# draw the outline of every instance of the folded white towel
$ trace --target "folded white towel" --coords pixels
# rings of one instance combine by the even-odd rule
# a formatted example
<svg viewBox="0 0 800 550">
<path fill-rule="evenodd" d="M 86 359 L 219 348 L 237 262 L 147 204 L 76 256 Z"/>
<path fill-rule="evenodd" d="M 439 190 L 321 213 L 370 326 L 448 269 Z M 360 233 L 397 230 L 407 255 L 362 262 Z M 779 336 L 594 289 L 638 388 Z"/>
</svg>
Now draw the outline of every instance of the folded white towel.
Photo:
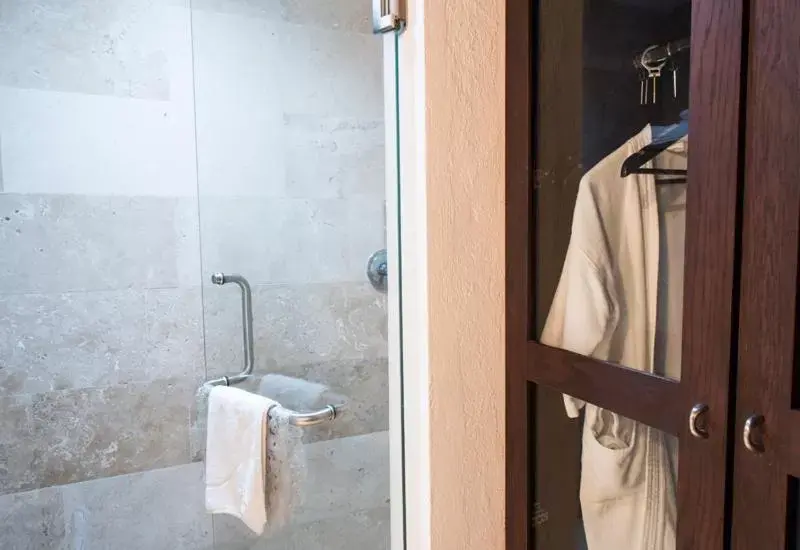
<svg viewBox="0 0 800 550">
<path fill-rule="evenodd" d="M 265 397 L 234 388 L 220 386 L 213 388 L 209 395 L 206 450 L 206 508 L 210 513 L 236 516 L 255 533 L 262 534 L 267 520 L 265 495 L 267 416 L 269 409 L 277 403 Z"/>
</svg>

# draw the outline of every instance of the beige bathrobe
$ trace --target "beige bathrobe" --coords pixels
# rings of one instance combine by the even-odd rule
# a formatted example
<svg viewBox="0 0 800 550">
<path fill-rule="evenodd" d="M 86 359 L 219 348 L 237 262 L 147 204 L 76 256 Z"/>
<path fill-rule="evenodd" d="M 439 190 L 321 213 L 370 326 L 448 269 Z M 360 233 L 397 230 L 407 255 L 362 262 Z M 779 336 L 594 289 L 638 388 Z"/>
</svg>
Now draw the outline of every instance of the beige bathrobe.
<svg viewBox="0 0 800 550">
<path fill-rule="evenodd" d="M 562 274 L 541 339 L 542 343 L 648 372 L 654 372 L 659 260 L 659 215 L 654 177 L 648 174 L 620 178 L 621 162 L 651 141 L 651 130 L 648 126 L 587 173 L 580 184 L 574 215 L 571 238 Z M 676 503 L 675 480 L 668 443 L 662 432 L 565 395 L 567 414 L 576 418 L 583 407 L 585 411 L 580 497 L 588 550 L 673 550 L 675 546 Z M 682 263 L 672 269 L 682 269 Z"/>
</svg>

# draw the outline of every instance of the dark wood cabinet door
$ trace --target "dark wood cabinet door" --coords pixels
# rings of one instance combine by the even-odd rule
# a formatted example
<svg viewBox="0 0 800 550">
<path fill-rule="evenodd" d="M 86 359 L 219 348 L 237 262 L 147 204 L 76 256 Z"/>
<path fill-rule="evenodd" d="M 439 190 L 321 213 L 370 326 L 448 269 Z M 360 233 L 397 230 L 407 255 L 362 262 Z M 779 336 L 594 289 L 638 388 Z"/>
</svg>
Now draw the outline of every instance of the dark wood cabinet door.
<svg viewBox="0 0 800 550">
<path fill-rule="evenodd" d="M 638 549 L 637 540 L 657 540 L 652 549 L 723 550 L 726 534 L 726 467 L 733 344 L 741 170 L 740 141 L 744 13 L 742 0 L 537 0 L 508 0 L 507 7 L 507 446 L 507 548 L 515 550 L 569 550 L 587 548 L 587 541 L 616 536 L 617 550 Z M 651 167 L 679 170 L 688 155 L 688 184 L 655 185 L 645 176 L 621 179 L 621 161 L 687 115 L 691 138 L 674 143 Z M 632 61 L 651 45 L 679 44 L 689 38 L 690 48 L 671 55 L 659 78 L 645 78 Z M 648 482 L 660 496 L 661 504 L 639 516 L 614 507 L 618 501 L 645 502 L 653 495 L 641 492 Z M 689 432 L 690 412 L 696 404 L 704 404 L 696 437 Z"/>
<path fill-rule="evenodd" d="M 736 432 L 733 495 L 732 547 L 736 549 L 798 549 L 798 480 L 800 476 L 800 373 L 798 369 L 798 265 L 800 210 L 800 57 L 800 5 L 794 0 L 760 0 L 751 3 L 749 34 L 750 53 L 747 82 L 745 181 L 743 209 L 742 265 L 735 428 Z M 751 425 L 751 448 L 745 445 L 744 430 L 748 419 Z"/>
</svg>

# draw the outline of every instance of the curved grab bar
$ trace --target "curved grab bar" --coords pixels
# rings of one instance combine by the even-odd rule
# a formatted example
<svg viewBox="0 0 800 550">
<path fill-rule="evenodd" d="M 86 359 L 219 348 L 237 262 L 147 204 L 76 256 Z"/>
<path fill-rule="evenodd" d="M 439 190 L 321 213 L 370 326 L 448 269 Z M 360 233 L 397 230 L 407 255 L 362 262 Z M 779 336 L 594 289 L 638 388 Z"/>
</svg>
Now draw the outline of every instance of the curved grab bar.
<svg viewBox="0 0 800 550">
<path fill-rule="evenodd" d="M 298 427 L 308 427 L 321 424 L 335 420 L 338 415 L 343 408 L 343 406 L 328 405 L 323 409 L 317 411 L 306 413 L 302 413 L 286 409 L 283 409 L 289 417 L 289 423 Z"/>
<path fill-rule="evenodd" d="M 247 379 L 252 375 L 255 363 L 254 358 L 253 318 L 252 301 L 252 291 L 249 283 L 242 275 L 234 274 L 214 273 L 211 277 L 211 283 L 218 285 L 224 285 L 229 283 L 233 283 L 240 287 L 242 298 L 242 324 L 243 336 L 244 368 L 242 372 L 236 375 L 228 377 L 223 377 L 214 381 L 230 386 Z"/>
<path fill-rule="evenodd" d="M 302 427 L 309 427 L 333 421 L 346 409 L 346 405 L 328 405 L 322 409 L 311 412 L 303 413 L 287 409 L 279 405 L 274 405 L 281 407 L 289 417 L 289 423 L 295 426 Z M 232 385 L 244 380 L 233 380 L 237 377 L 221 377 L 204 383 L 203 386 Z"/>
</svg>

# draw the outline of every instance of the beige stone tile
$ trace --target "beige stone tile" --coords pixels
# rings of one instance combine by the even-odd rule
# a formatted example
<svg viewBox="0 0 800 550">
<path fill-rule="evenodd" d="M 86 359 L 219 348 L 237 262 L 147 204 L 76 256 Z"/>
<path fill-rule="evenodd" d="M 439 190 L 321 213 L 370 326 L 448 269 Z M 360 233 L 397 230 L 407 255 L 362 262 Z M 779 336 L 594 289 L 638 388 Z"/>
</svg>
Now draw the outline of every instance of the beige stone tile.
<svg viewBox="0 0 800 550">
<path fill-rule="evenodd" d="M 284 10 L 283 16 L 285 20 L 300 25 L 304 25 L 333 30 L 343 30 L 368 34 L 372 34 L 372 21 L 371 2 L 367 2 L 348 0 L 280 0 Z"/>
<path fill-rule="evenodd" d="M 193 22 L 193 35 L 195 59 L 198 179 L 201 198 L 221 196 L 247 196 L 284 197 L 285 177 L 283 110 L 281 99 L 281 77 L 278 70 L 282 54 L 279 41 L 280 24 L 268 20 L 196 11 Z M 210 203 L 201 201 L 204 216 Z M 253 232 L 258 226 L 250 228 Z"/>
<path fill-rule="evenodd" d="M 0 87 L 0 127 L 2 131 L 3 180 L 5 192 L 28 194 L 155 196 L 167 197 L 196 195 L 194 121 L 191 94 L 191 75 L 188 75 L 188 93 L 186 97 L 165 101 L 144 101 L 137 99 L 37 90 Z"/>
<path fill-rule="evenodd" d="M 0 266 L 0 293 L 46 292 L 51 293 L 84 290 L 108 290 L 135 287 L 172 287 L 181 284 L 177 265 L 180 250 L 190 246 L 187 241 L 197 238 L 176 229 L 176 213 L 181 207 L 178 199 L 134 197 L 109 197 L 58 195 L 7 195 L 0 195 L 0 255 L 5 259 Z"/>
<path fill-rule="evenodd" d="M 56 487 L 28 492 L 0 496 L 0 548 L 11 550 L 63 550 L 67 549 L 62 496 L 60 489 Z"/>
<path fill-rule="evenodd" d="M 39 393 L 57 390 L 114 384 L 121 377 L 134 377 L 144 368 L 143 355 L 145 351 L 145 297 L 142 291 L 124 290 L 57 294 L 30 294 L 0 295 L 0 333 L 4 334 L 0 342 L 0 395 Z"/>
<path fill-rule="evenodd" d="M 171 289 L 151 289 L 146 291 L 145 317 L 146 327 L 145 348 L 141 351 L 144 358 L 142 371 L 131 380 L 154 380 L 168 378 L 186 381 L 198 385 L 206 379 L 205 359 L 204 354 L 202 293 L 200 287 Z"/>
<path fill-rule="evenodd" d="M 287 194 L 292 197 L 309 198 L 328 198 L 364 195 L 375 197 L 375 203 L 380 205 L 385 195 L 385 146 L 384 125 L 382 119 L 364 120 L 319 117 L 314 115 L 287 115 L 284 120 L 286 131 L 284 150 L 287 168 Z"/>
<path fill-rule="evenodd" d="M 176 86 L 176 70 L 191 70 L 189 13 L 187 0 L 117 0 L 113 2 L 41 0 L 37 2 L 13 1 L 3 3 L 3 23 L 0 27 L 0 84 L 24 88 L 32 88 L 161 100 L 169 99 L 172 88 Z"/>
<path fill-rule="evenodd" d="M 359 283 L 255 286 L 253 300 L 255 353 L 258 370 L 263 373 L 278 372 L 292 365 L 323 364 L 339 360 L 374 359 L 387 357 L 387 314 L 385 297 L 365 282 Z M 205 288 L 205 317 L 209 374 L 222 375 L 242 365 L 240 299 L 236 288 L 209 286 Z"/>
<path fill-rule="evenodd" d="M 211 550 L 213 544 L 211 518 L 204 509 L 203 465 L 192 464 L 72 484 L 64 487 L 64 511 L 68 535 L 74 549 L 155 550 Z"/>
<path fill-rule="evenodd" d="M 325 30 L 311 26 L 297 25 L 288 25 L 279 32 L 281 57 L 280 77 L 284 110 L 287 114 L 314 114 L 322 116 L 349 117 L 364 119 L 381 119 L 384 111 L 382 42 L 372 35 Z"/>
<path fill-rule="evenodd" d="M 383 202 L 370 197 L 353 197 L 346 199 L 273 199 L 246 197 L 201 197 L 201 228 L 203 239 L 203 257 L 206 276 L 215 271 L 242 273 L 253 284 L 360 282 L 366 280 L 365 269 L 367 260 L 373 252 L 385 247 Z"/>
<path fill-rule="evenodd" d="M 390 519 L 388 506 L 376 509 L 346 514 L 333 519 L 293 526 L 274 536 L 264 536 L 257 539 L 245 534 L 222 533 L 220 521 L 215 517 L 215 550 L 351 550 L 355 549 L 372 550 L 390 550 Z"/>
<path fill-rule="evenodd" d="M 378 508 L 389 505 L 390 496 L 389 431 L 382 431 L 359 436 L 343 437 L 305 445 L 307 473 L 303 502 L 295 517 L 294 524 L 302 524 L 341 517 L 353 512 Z"/>
<path fill-rule="evenodd" d="M 0 333 L 5 336 L 0 341 L 0 395 L 34 394 L 67 389 L 98 387 L 168 378 L 200 381 L 205 376 L 203 343 L 201 290 L 197 288 L 182 289 L 106 291 L 55 294 L 30 294 L 0 295 Z"/>
<path fill-rule="evenodd" d="M 191 0 L 191 5 L 196 17 L 197 11 L 205 12 L 243 16 L 246 18 L 263 18 L 278 21 L 283 19 L 284 8 L 281 1 L 276 1 L 264 2 L 260 0 Z"/>
<path fill-rule="evenodd" d="M 371 11 L 371 3 L 351 0 L 276 0 L 269 2 L 263 2 L 259 0 L 192 0 L 192 9 L 212 12 L 233 14 L 249 17 L 263 18 L 322 29 L 354 32 L 372 34 Z"/>
<path fill-rule="evenodd" d="M 192 397 L 196 386 L 193 381 L 163 379 L 151 382 L 98 389 L 71 390 L 24 396 L 0 397 L 0 456 L 8 458 L 0 466 L 0 494 L 64 484 L 185 463 L 189 463 L 189 417 Z"/>
</svg>

